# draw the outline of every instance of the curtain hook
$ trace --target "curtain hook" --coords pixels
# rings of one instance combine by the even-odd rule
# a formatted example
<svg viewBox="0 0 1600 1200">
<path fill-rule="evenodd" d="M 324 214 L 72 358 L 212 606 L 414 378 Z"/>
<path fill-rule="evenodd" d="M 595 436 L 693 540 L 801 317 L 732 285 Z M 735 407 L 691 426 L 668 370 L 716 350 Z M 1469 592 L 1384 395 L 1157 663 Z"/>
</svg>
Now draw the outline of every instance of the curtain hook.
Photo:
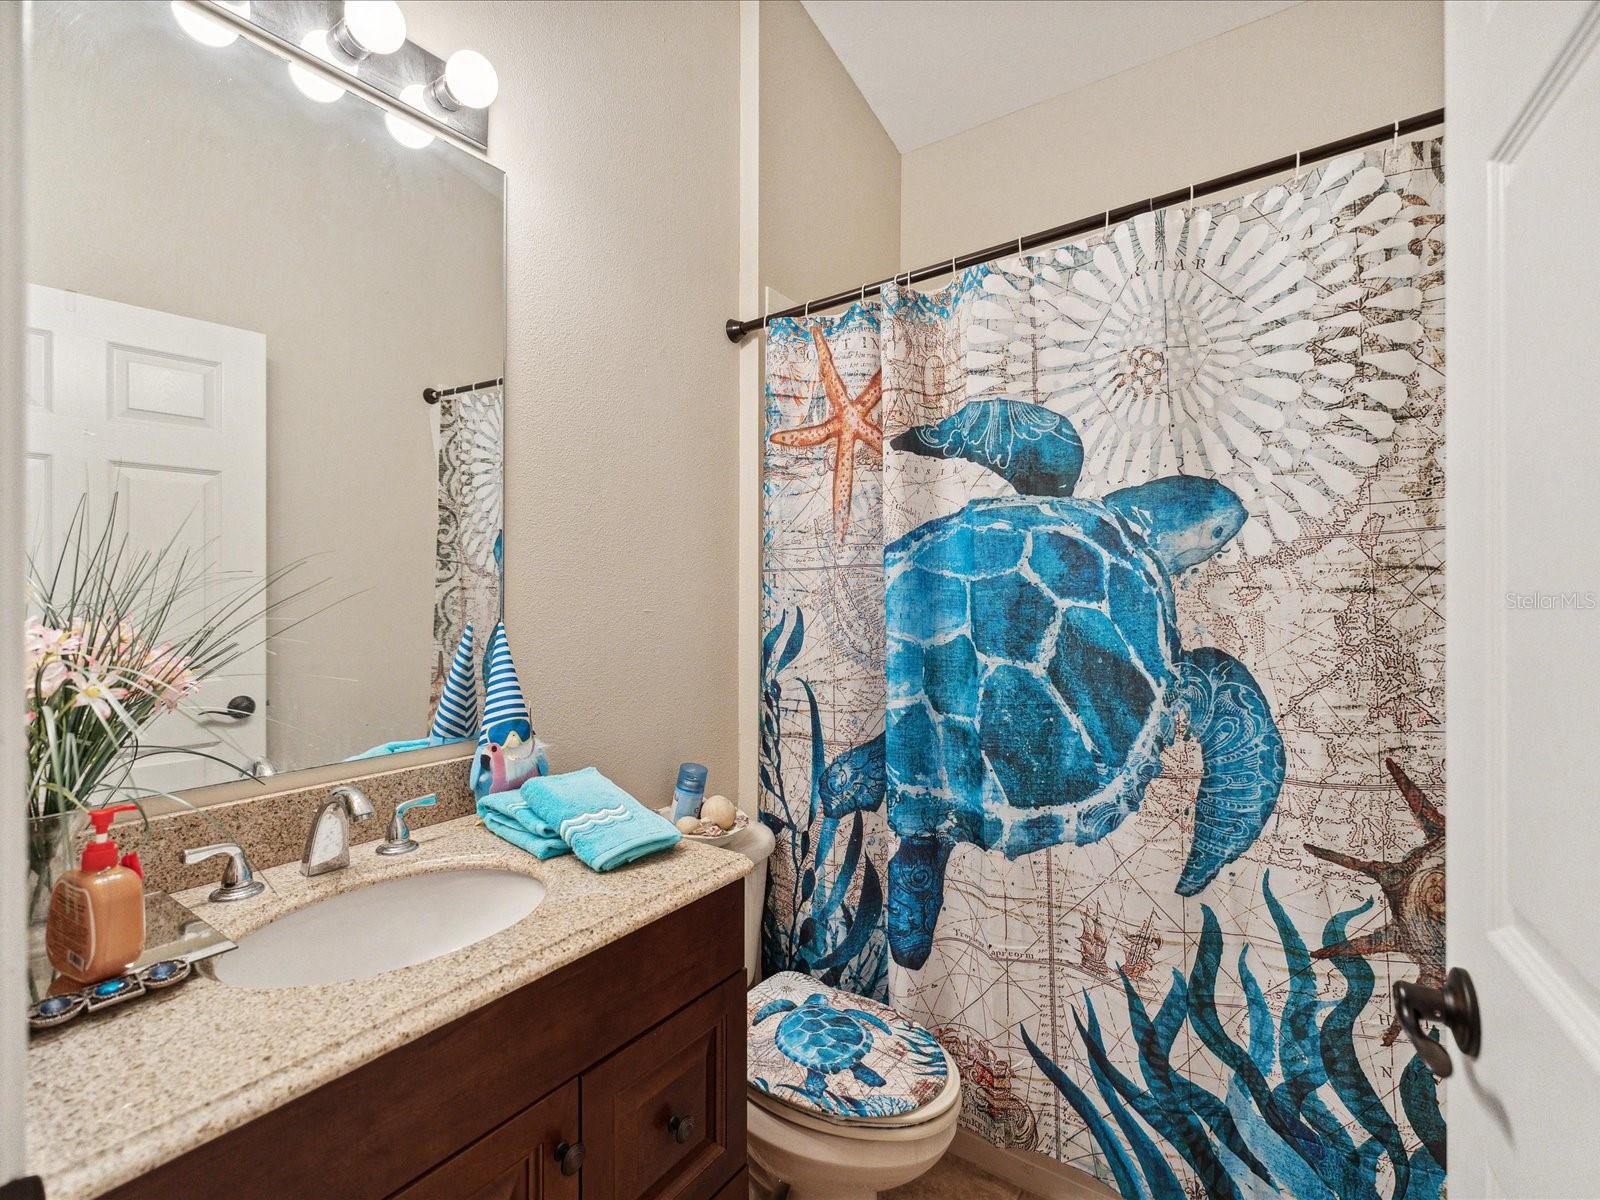
<svg viewBox="0 0 1600 1200">
<path fill-rule="evenodd" d="M 1105 220 L 1104 227 L 1105 231 L 1109 232 L 1109 214 L 1110 210 L 1107 208 L 1105 215 Z"/>
<path fill-rule="evenodd" d="M 1298 175 L 1301 171 L 1302 152 L 1297 150 L 1295 161 L 1295 174 Z"/>
<path fill-rule="evenodd" d="M 1192 182 L 1189 191 L 1189 205 L 1192 210 L 1195 200 L 1195 186 Z"/>
<path fill-rule="evenodd" d="M 809 319 L 809 307 L 811 302 L 809 300 L 804 303 L 803 310 L 803 320 L 808 321 Z"/>
<path fill-rule="evenodd" d="M 1400 123 L 1397 119 L 1394 123 L 1393 144 L 1397 146 L 1400 129 Z"/>
<path fill-rule="evenodd" d="M 951 260 L 950 271 L 953 280 L 956 275 L 956 268 L 957 256 L 953 256 Z"/>
</svg>

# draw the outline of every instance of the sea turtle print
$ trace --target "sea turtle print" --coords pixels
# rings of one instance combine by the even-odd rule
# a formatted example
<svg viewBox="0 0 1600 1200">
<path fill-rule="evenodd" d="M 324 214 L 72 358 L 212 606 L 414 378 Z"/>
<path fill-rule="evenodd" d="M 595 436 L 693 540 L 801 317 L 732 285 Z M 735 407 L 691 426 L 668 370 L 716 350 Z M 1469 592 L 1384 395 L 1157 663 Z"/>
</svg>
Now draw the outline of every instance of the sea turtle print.
<svg viewBox="0 0 1600 1200">
<path fill-rule="evenodd" d="M 889 824 L 901 840 L 888 869 L 890 950 L 900 965 L 920 968 L 930 953 L 951 848 L 964 841 L 1016 858 L 1053 845 L 1097 843 L 1138 809 L 1147 786 L 1161 771 L 1161 754 L 1180 734 L 1199 741 L 1203 760 L 1192 842 L 1176 891 L 1196 895 L 1256 840 L 1276 804 L 1285 774 L 1285 747 L 1262 690 L 1243 664 L 1220 649 L 1180 645 L 1172 580 L 1229 545 L 1246 520 L 1246 508 L 1222 482 L 1197 476 L 1173 475 L 1090 499 L 1071 496 L 1083 463 L 1081 445 L 1066 419 L 1014 400 L 971 402 L 945 421 L 899 435 L 893 448 L 933 457 L 968 459 L 1006 478 L 1019 494 L 976 499 L 907 533 L 885 549 L 888 701 L 884 743 Z"/>
<path fill-rule="evenodd" d="M 830 1005 L 822 993 L 816 992 L 802 1004 L 786 998 L 772 1001 L 759 1011 L 753 1024 L 757 1025 L 776 1014 L 787 1013 L 778 1024 L 775 1042 L 784 1055 L 807 1070 L 803 1090 L 813 1100 L 820 1100 L 826 1087 L 826 1076 L 847 1070 L 861 1083 L 874 1088 L 884 1086 L 884 1078 L 861 1062 L 872 1047 L 874 1029 L 892 1037 L 892 1030 L 881 1018 L 861 1010 L 841 1010 Z"/>
<path fill-rule="evenodd" d="M 761 1090 L 821 1112 L 850 1117 L 892 1116 L 918 1109 L 941 1091 L 949 1069 L 943 1050 L 930 1033 L 870 1001 L 836 989 L 817 990 L 816 979 L 786 971 L 764 981 L 751 994 L 751 1064 L 770 1058 L 770 1046 L 802 1082 L 792 1083 L 768 1072 L 752 1070 L 752 1083 Z M 848 1076 L 848 1086 L 838 1086 L 840 1076 Z M 774 1027 L 764 1024 L 781 1015 Z"/>
</svg>

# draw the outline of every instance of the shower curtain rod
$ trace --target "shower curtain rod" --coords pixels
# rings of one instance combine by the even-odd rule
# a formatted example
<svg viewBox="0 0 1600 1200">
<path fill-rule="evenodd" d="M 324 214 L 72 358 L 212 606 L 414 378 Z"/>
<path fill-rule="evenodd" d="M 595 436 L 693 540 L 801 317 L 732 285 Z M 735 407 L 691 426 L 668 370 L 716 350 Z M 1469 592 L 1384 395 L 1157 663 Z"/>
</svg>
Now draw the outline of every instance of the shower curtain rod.
<svg viewBox="0 0 1600 1200">
<path fill-rule="evenodd" d="M 729 319 L 724 326 L 728 339 L 737 344 L 749 333 L 761 329 L 775 319 L 806 316 L 864 298 L 867 291 L 904 278 L 907 286 L 1011 254 L 1018 254 L 1099 230 L 1143 213 L 1241 186 L 1288 171 L 1298 171 L 1302 165 L 1357 150 L 1443 123 L 1446 110 L 1440 108 L 1177 190 L 919 268 L 749 320 Z"/>
<path fill-rule="evenodd" d="M 456 395 L 501 385 L 503 381 L 502 377 L 475 383 L 464 384 L 444 389 L 429 387 L 423 389 L 423 399 L 427 405 L 436 405 L 443 399 Z"/>
</svg>

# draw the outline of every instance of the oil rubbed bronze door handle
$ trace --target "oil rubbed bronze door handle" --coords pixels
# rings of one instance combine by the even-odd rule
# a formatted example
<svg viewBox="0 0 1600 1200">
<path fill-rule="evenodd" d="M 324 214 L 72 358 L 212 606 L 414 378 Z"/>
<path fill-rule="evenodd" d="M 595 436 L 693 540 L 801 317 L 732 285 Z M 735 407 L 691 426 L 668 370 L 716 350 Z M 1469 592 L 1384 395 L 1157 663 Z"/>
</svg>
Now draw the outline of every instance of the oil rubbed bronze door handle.
<svg viewBox="0 0 1600 1200">
<path fill-rule="evenodd" d="M 229 700 L 225 708 L 200 710 L 199 716 L 207 716 L 224 717 L 240 721 L 247 719 L 255 713 L 257 706 L 255 700 L 250 695 L 237 695 Z"/>
<path fill-rule="evenodd" d="M 561 1173 L 565 1176 L 574 1176 L 581 1170 L 585 1157 L 585 1150 L 582 1141 L 572 1143 L 562 1142 L 556 1148 L 554 1154 Z"/>
<path fill-rule="evenodd" d="M 1422 986 L 1412 982 L 1402 981 L 1395 984 L 1392 992 L 1397 1020 L 1416 1048 L 1419 1055 L 1436 1076 L 1444 1079 L 1453 1073 L 1453 1064 L 1448 1050 L 1423 1030 L 1422 1021 L 1440 1023 L 1450 1030 L 1460 1050 L 1469 1057 L 1476 1057 L 1481 1047 L 1481 1018 L 1475 990 L 1469 974 L 1464 969 L 1454 968 L 1448 972 L 1443 989 Z"/>
</svg>

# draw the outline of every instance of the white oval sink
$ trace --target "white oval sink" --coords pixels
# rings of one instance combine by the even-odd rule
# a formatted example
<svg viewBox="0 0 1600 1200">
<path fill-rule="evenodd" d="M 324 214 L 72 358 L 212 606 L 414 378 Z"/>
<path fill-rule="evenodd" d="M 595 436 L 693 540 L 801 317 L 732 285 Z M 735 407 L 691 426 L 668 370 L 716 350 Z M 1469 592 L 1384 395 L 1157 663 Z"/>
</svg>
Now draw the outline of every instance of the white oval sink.
<svg viewBox="0 0 1600 1200">
<path fill-rule="evenodd" d="M 315 985 L 363 979 L 422 962 L 461 949 L 505 929 L 533 911 L 546 895 L 542 882 L 514 872 L 495 870 L 457 870 L 389 880 L 343 893 L 288 914 L 239 939 L 237 948 L 214 958 L 213 974 L 219 981 L 237 987 L 265 989 Z"/>
</svg>

